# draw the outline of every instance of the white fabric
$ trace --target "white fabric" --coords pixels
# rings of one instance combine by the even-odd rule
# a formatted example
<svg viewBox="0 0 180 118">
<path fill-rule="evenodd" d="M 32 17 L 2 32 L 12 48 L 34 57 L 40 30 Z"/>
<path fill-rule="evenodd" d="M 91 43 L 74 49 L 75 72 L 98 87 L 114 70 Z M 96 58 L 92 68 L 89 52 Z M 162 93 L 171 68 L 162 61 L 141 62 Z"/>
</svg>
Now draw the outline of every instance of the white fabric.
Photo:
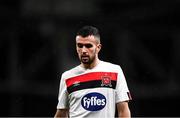
<svg viewBox="0 0 180 118">
<path fill-rule="evenodd" d="M 108 62 L 100 61 L 100 62 L 97 66 L 92 69 L 85 69 L 80 66 L 78 66 L 74 68 L 63 73 L 61 78 L 60 85 L 58 100 L 59 101 L 56 109 L 60 109 L 69 108 L 69 116 L 72 117 L 90 117 L 99 118 L 97 117 L 103 118 L 107 118 L 114 117 L 115 115 L 115 107 L 116 103 L 124 101 L 131 100 L 130 99 L 127 93 L 129 91 L 123 72 L 120 66 Z M 69 94 L 67 90 L 66 80 L 72 77 L 74 77 L 86 74 L 93 72 L 111 72 L 116 73 L 118 74 L 117 79 L 116 87 L 115 89 L 104 87 L 91 88 L 79 90 L 73 92 Z M 100 99 L 97 97 L 92 97 L 91 99 L 87 99 L 86 94 L 97 93 L 105 97 L 106 99 L 106 105 L 100 110 L 94 111 L 90 111 L 82 107 L 82 100 L 84 105 L 90 105 L 94 104 L 98 107 L 104 105 L 104 99 Z M 93 100 L 91 102 L 87 101 L 89 100 Z M 83 99 L 84 96 L 86 97 Z"/>
</svg>

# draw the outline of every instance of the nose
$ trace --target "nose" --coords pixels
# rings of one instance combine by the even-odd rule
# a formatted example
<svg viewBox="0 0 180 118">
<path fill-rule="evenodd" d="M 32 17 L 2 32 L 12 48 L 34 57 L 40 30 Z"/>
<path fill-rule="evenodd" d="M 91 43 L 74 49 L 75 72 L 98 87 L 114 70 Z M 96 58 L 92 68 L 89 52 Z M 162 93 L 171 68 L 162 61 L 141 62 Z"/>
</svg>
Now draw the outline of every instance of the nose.
<svg viewBox="0 0 180 118">
<path fill-rule="evenodd" d="M 85 54 L 87 53 L 87 50 L 85 46 L 83 46 L 82 49 L 82 53 Z"/>
</svg>

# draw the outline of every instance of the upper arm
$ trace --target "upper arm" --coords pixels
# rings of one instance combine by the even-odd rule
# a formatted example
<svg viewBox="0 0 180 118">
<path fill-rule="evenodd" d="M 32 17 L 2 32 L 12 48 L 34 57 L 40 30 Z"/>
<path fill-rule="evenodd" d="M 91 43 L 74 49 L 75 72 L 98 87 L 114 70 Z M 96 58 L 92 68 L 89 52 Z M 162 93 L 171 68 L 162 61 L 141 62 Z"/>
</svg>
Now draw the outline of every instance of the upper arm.
<svg viewBox="0 0 180 118">
<path fill-rule="evenodd" d="M 56 113 L 55 114 L 54 118 L 59 118 L 64 117 L 62 118 L 67 117 L 68 117 L 68 109 L 57 109 Z"/>
<path fill-rule="evenodd" d="M 117 103 L 118 116 L 121 117 L 131 117 L 131 115 L 128 103 L 126 100 L 125 102 L 121 102 Z"/>
<path fill-rule="evenodd" d="M 120 66 L 119 65 L 118 72 L 117 80 L 116 89 L 116 103 L 118 103 L 124 101 L 128 101 L 132 99 L 130 95 L 130 94 L 126 80 L 125 76 Z"/>
<path fill-rule="evenodd" d="M 57 109 L 67 109 L 69 107 L 68 104 L 68 95 L 67 88 L 64 76 L 64 74 L 62 74 L 60 82 L 59 89 L 58 100 Z"/>
</svg>

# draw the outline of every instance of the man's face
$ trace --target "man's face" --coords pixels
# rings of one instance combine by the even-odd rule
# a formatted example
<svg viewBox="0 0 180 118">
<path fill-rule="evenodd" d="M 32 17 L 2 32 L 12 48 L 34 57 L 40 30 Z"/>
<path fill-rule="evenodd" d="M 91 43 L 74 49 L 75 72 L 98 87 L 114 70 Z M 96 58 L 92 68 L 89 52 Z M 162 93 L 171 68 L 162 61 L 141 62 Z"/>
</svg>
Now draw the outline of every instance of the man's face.
<svg viewBox="0 0 180 118">
<path fill-rule="evenodd" d="M 100 52 L 101 44 L 99 44 L 97 40 L 93 35 L 90 35 L 86 37 L 78 36 L 76 38 L 76 47 L 77 51 L 80 61 L 84 64 L 91 64 L 97 57 L 99 50 Z"/>
</svg>

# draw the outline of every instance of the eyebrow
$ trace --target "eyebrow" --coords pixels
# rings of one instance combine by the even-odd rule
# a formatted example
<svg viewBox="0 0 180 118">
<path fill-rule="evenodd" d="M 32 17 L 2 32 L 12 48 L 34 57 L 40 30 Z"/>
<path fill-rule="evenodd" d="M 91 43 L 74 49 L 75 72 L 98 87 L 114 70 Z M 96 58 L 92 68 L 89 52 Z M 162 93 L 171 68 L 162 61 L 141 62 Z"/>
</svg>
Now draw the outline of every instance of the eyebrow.
<svg viewBox="0 0 180 118">
<path fill-rule="evenodd" d="M 77 45 L 80 49 L 81 48 L 84 46 L 87 48 L 90 48 L 94 46 L 90 43 L 85 44 L 79 43 L 77 43 Z"/>
</svg>

